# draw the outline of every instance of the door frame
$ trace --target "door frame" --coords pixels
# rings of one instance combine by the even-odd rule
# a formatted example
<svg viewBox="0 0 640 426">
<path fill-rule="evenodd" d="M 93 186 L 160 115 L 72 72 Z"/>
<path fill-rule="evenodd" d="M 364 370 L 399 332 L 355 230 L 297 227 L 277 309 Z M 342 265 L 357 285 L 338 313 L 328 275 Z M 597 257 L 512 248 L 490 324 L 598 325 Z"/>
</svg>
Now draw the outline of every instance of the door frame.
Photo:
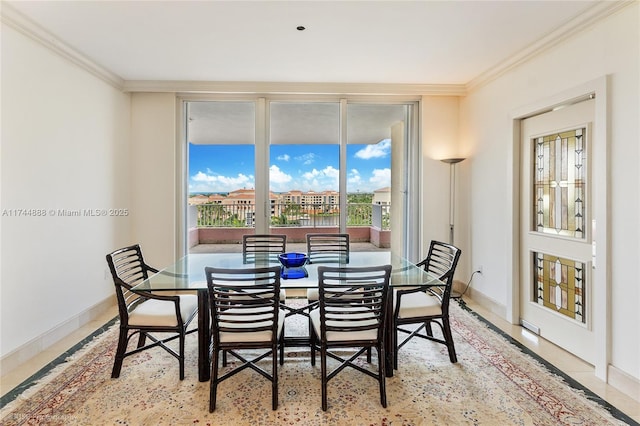
<svg viewBox="0 0 640 426">
<path fill-rule="evenodd" d="M 507 287 L 507 319 L 513 324 L 519 324 L 520 314 L 520 285 L 519 281 L 520 267 L 520 192 L 521 120 L 591 97 L 595 96 L 595 103 L 592 151 L 596 161 L 592 163 L 592 189 L 593 199 L 598 201 L 593 206 L 592 218 L 598 226 L 593 228 L 594 253 L 592 260 L 595 266 L 592 271 L 593 327 L 595 342 L 595 376 L 607 382 L 607 369 L 610 359 L 611 326 L 610 322 L 611 298 L 610 280 L 611 274 L 610 253 L 609 168 L 609 131 L 608 98 L 609 76 L 603 76 L 596 79 L 517 109 L 510 114 L 512 133 L 512 143 L 509 148 L 507 170 L 507 209 L 511 212 L 507 235 L 507 253 L 511 253 L 511 261 L 507 263 L 507 277 L 511 277 L 511 285 Z"/>
</svg>

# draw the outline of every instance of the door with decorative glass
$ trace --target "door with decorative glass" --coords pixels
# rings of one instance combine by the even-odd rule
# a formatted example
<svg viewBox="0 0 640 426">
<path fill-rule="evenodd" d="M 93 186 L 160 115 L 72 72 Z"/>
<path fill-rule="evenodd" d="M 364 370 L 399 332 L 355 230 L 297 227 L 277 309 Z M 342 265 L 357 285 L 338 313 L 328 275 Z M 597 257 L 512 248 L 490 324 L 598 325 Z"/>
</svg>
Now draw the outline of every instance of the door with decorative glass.
<svg viewBox="0 0 640 426">
<path fill-rule="evenodd" d="M 521 162 L 520 299 L 520 313 L 522 325 L 564 349 L 593 364 L 595 346 L 593 316 L 592 259 L 592 206 L 595 202 L 591 185 L 590 165 L 594 161 L 591 145 L 592 124 L 594 119 L 594 100 L 588 100 L 527 119 L 521 122 Z"/>
</svg>

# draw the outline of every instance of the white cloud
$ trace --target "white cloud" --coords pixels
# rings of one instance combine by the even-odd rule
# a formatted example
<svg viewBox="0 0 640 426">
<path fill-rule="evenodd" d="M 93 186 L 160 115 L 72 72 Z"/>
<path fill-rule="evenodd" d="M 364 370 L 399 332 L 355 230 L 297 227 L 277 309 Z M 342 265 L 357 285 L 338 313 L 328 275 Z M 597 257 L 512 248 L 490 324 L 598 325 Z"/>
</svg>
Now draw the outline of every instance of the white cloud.
<svg viewBox="0 0 640 426">
<path fill-rule="evenodd" d="M 321 172 L 314 168 L 310 171 L 306 172 L 302 174 L 302 178 L 307 179 L 312 179 L 318 176 Z"/>
<path fill-rule="evenodd" d="M 390 186 L 391 182 L 391 169 L 386 168 L 384 169 L 375 169 L 372 171 L 372 175 L 369 179 L 369 183 L 370 182 L 376 186 L 373 190 L 378 189 L 384 187 Z"/>
<path fill-rule="evenodd" d="M 368 145 L 364 148 L 360 150 L 355 153 L 355 157 L 362 159 L 381 158 L 388 156 L 390 152 L 391 146 L 391 139 L 385 139 L 374 145 Z"/>
<path fill-rule="evenodd" d="M 281 171 L 279 167 L 275 165 L 272 165 L 269 170 L 269 178 L 271 183 L 281 184 L 289 182 L 292 180 L 292 176 Z"/>
<path fill-rule="evenodd" d="M 290 159 L 290 156 L 288 154 L 284 154 L 277 157 L 277 159 L 281 161 L 286 161 L 287 163 Z"/>
<path fill-rule="evenodd" d="M 295 157 L 296 162 L 297 161 L 301 161 L 303 165 L 307 165 L 312 164 L 315 160 L 315 154 L 313 153 L 309 153 L 299 156 Z"/>
<path fill-rule="evenodd" d="M 213 182 L 216 180 L 216 176 L 212 176 L 203 172 L 199 171 L 196 175 L 192 176 L 192 180 L 196 182 Z"/>
<path fill-rule="evenodd" d="M 276 165 L 272 165 L 269 169 L 269 176 L 270 190 L 278 192 L 284 192 L 290 190 L 290 183 L 293 179 L 292 176 L 284 172 Z"/>
<path fill-rule="evenodd" d="M 322 172 L 325 176 L 334 178 L 338 179 L 339 175 L 339 170 L 331 166 L 327 166 Z"/>
<path fill-rule="evenodd" d="M 321 170 L 313 169 L 301 174 L 302 181 L 300 187 L 303 191 L 312 190 L 316 191 L 331 190 L 337 190 L 338 188 L 339 170 L 331 166 L 328 166 Z"/>
<path fill-rule="evenodd" d="M 228 192 L 242 188 L 252 188 L 255 186 L 254 181 L 254 176 L 240 173 L 236 176 L 228 176 L 214 175 L 208 168 L 206 173 L 200 171 L 191 177 L 191 182 L 189 185 L 190 192 Z"/>
<path fill-rule="evenodd" d="M 348 186 L 348 190 L 352 191 L 351 190 L 355 187 L 355 190 L 361 189 L 360 188 L 361 183 L 362 185 L 362 178 L 358 170 L 356 169 L 351 169 L 349 173 L 347 178 Z"/>
</svg>

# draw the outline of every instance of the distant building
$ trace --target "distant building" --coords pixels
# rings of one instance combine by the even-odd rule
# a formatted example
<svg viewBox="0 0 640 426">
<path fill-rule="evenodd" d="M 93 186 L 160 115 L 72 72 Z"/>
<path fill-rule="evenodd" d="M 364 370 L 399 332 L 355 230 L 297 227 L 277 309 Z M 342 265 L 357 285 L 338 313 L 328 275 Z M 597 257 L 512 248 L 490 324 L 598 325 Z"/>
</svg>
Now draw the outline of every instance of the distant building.
<svg viewBox="0 0 640 426">
<path fill-rule="evenodd" d="M 301 206 L 301 210 L 306 213 L 317 213 L 320 211 L 326 213 L 339 212 L 339 194 L 337 191 L 329 190 L 318 192 L 313 191 L 303 192 L 299 190 L 292 190 L 287 192 L 276 194 L 270 191 L 271 216 L 278 216 L 282 214 L 287 205 L 297 205 Z M 255 203 L 255 189 L 248 189 L 244 188 L 231 191 L 227 195 L 215 194 L 207 196 L 199 194 L 189 197 L 189 205 L 217 204 L 222 205 L 227 213 L 235 215 L 240 219 L 246 221 L 248 227 L 254 221 Z"/>
<path fill-rule="evenodd" d="M 213 194 L 208 197 L 208 202 L 212 204 L 222 204 L 222 203 L 225 198 L 225 197 L 219 194 Z"/>
<path fill-rule="evenodd" d="M 391 205 L 391 191 L 390 187 L 385 187 L 375 190 L 374 192 L 372 204 L 383 205 Z"/>
<path fill-rule="evenodd" d="M 198 195 L 191 196 L 189 199 L 189 204 L 192 205 L 200 205 L 209 203 L 209 197 L 206 196 L 201 194 L 196 194 Z"/>
</svg>

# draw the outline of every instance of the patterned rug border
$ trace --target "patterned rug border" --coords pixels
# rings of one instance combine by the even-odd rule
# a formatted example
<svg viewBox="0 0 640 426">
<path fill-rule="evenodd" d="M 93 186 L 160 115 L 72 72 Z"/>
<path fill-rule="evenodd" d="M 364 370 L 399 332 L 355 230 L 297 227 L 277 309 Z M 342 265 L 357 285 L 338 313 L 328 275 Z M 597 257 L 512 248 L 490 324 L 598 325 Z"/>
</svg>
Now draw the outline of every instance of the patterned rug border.
<svg viewBox="0 0 640 426">
<path fill-rule="evenodd" d="M 495 332 L 524 353 L 537 361 L 545 367 L 551 373 L 558 376 L 563 380 L 572 388 L 584 393 L 585 398 L 596 403 L 609 412 L 613 417 L 626 423 L 632 426 L 640 426 L 640 424 L 635 421 L 623 412 L 602 398 L 573 378 L 534 352 L 502 330 L 491 322 L 473 310 L 461 299 L 458 299 L 458 304 L 461 308 L 475 317 L 483 323 L 490 329 Z"/>
<path fill-rule="evenodd" d="M 22 394 L 38 384 L 42 381 L 50 376 L 57 368 L 73 361 L 69 358 L 78 352 L 84 349 L 94 340 L 99 336 L 106 332 L 120 319 L 116 316 L 97 329 L 89 335 L 44 366 L 39 370 L 0 398 L 0 408 L 3 408 L 16 399 Z"/>
<path fill-rule="evenodd" d="M 461 298 L 457 300 L 460 308 L 473 316 L 486 326 L 513 346 L 539 363 L 552 374 L 557 376 L 570 387 L 582 393 L 585 398 L 597 404 L 607 411 L 615 418 L 632 426 L 640 426 L 640 425 L 623 412 L 600 397 L 580 383 L 528 348 L 469 307 Z M 25 392 L 39 385 L 47 379 L 55 376 L 55 372 L 60 368 L 64 368 L 65 364 L 73 361 L 73 356 L 82 350 L 87 349 L 90 343 L 117 323 L 119 317 L 115 317 L 60 355 L 6 394 L 0 398 L 0 408 L 4 408 Z"/>
</svg>

